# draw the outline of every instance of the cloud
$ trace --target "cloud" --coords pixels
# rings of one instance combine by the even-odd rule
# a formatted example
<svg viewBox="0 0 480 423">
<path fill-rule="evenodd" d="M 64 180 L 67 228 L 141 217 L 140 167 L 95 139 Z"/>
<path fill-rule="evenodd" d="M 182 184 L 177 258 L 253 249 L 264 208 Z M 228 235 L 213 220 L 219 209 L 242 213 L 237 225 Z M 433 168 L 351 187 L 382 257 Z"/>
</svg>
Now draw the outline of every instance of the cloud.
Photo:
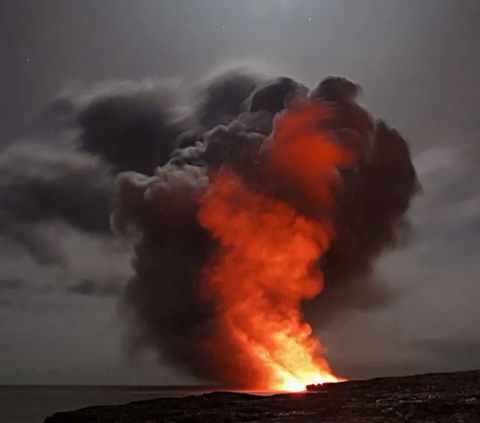
<svg viewBox="0 0 480 423">
<path fill-rule="evenodd" d="M 78 282 L 71 286 L 67 288 L 67 293 L 80 295 L 85 296 L 110 296 L 117 297 L 121 294 L 122 285 L 113 281 L 105 284 L 99 284 L 97 280 L 87 279 Z"/>
<path fill-rule="evenodd" d="M 316 203 L 296 183 L 294 168 L 278 171 L 268 165 L 269 143 L 273 137 L 264 129 L 274 127 L 279 112 L 288 107 L 292 99 L 305 97 L 306 93 L 302 86 L 287 78 L 272 79 L 252 92 L 242 111 L 209 131 L 193 146 L 173 152 L 172 161 L 157 169 L 153 178 L 129 172 L 121 175 L 113 221 L 117 231 L 129 233 L 132 226 L 139 232 L 135 245 L 135 276 L 130 280 L 125 293 L 125 314 L 131 316 L 128 338 L 131 351 L 154 347 L 162 358 L 200 378 L 233 383 L 249 380 L 249 362 L 235 346 L 222 324 L 221 317 L 214 313 L 215 305 L 198 297 L 204 270 L 216 252 L 216 239 L 198 222 L 199 202 L 195 200 L 204 189 L 212 189 L 209 172 L 230 168 L 243 178 L 251 189 L 265 190 L 278 201 L 288 205 L 300 215 L 313 220 L 322 216 L 322 202 Z M 382 121 L 376 121 L 364 107 L 357 103 L 358 86 L 345 78 L 333 77 L 321 81 L 309 95 L 316 101 L 329 102 L 334 108 L 337 115 L 323 124 L 343 143 L 357 152 L 360 157 L 355 170 L 342 172 L 345 188 L 338 195 L 334 219 L 336 234 L 331 247 L 319 265 L 325 276 L 324 293 L 304 305 L 307 321 L 314 323 L 316 328 L 327 326 L 339 317 L 363 310 L 374 310 L 392 305 L 396 293 L 372 274 L 376 260 L 384 251 L 405 243 L 409 227 L 406 213 L 418 186 L 408 147 L 400 133 Z M 309 168 L 309 161 L 299 165 Z M 248 108 L 256 104 L 254 111 Z"/>
<path fill-rule="evenodd" d="M 0 280 L 0 291 L 12 291 L 24 288 L 27 282 L 23 280 L 18 278 L 6 279 L 8 278 L 3 278 L 1 279 Z"/>
<path fill-rule="evenodd" d="M 178 137 L 196 125 L 195 117 L 181 80 L 165 78 L 163 79 L 145 79 L 138 81 L 111 81 L 91 87 L 71 89 L 59 95 L 51 107 L 60 113 L 69 117 L 71 127 L 77 131 L 76 144 L 82 150 L 104 159 L 115 171 L 136 171 L 149 174 L 153 173 L 154 168 L 165 163 L 176 144 Z"/>
</svg>

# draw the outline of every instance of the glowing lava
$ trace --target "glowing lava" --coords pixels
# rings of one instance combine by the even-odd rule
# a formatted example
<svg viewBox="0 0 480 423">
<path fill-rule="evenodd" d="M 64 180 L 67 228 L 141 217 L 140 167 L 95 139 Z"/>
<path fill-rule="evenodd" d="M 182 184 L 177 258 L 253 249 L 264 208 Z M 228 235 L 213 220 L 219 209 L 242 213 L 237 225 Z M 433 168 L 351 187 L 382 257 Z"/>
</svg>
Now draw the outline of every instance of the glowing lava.
<svg viewBox="0 0 480 423">
<path fill-rule="evenodd" d="M 259 189 L 247 187 L 240 177 L 230 170 L 223 171 L 214 176 L 209 190 L 202 196 L 199 222 L 209 230 L 220 245 L 216 260 L 205 270 L 207 287 L 217 298 L 216 311 L 233 341 L 261 372 L 262 377 L 252 382 L 252 388 L 281 391 L 303 391 L 307 385 L 345 380 L 335 376 L 321 354 L 323 350 L 319 340 L 313 337 L 311 327 L 302 320 L 300 301 L 315 297 L 323 289 L 323 279 L 317 262 L 328 249 L 335 232 L 331 218 L 333 201 L 332 189 L 340 180 L 335 168 L 352 166 L 354 159 L 352 152 L 339 144 L 331 133 L 319 129 L 321 121 L 329 117 L 329 111 L 318 102 L 298 104 L 283 114 L 276 122 L 274 137 L 268 142 L 266 158 L 270 170 L 275 177 L 286 178 L 307 196 L 315 199 L 321 206 L 319 216 L 314 219 L 303 216 L 285 202 L 269 196 Z"/>
</svg>

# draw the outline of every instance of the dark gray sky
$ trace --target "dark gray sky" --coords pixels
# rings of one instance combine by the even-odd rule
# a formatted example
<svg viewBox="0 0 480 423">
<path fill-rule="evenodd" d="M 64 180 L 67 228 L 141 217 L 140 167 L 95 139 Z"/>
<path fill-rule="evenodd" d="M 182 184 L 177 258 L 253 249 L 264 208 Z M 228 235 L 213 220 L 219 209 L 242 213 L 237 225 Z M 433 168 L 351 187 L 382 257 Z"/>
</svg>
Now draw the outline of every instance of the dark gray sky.
<svg viewBox="0 0 480 423">
<path fill-rule="evenodd" d="M 480 155 L 480 120 L 477 114 L 480 96 L 480 56 L 477 49 L 480 38 L 480 1 L 474 0 L 100 0 L 5 0 L 0 7 L 1 90 L 0 101 L 0 143 L 8 143 L 21 137 L 53 96 L 69 81 L 95 82 L 109 79 L 180 75 L 188 79 L 198 78 L 228 61 L 254 60 L 279 74 L 289 74 L 310 85 L 330 73 L 346 75 L 364 86 L 364 102 L 378 115 L 400 129 L 411 144 L 425 193 L 414 206 L 415 237 L 409 249 L 391 254 L 378 265 L 382 276 L 403 295 L 392 307 L 381 312 L 355 315 L 323 334 L 334 368 L 350 377 L 410 372 L 480 367 L 480 266 L 476 261 L 480 250 L 480 172 L 476 163 Z M 13 260 L 2 251 L 0 274 L 0 377 L 1 383 L 169 383 L 185 380 L 173 371 L 153 364 L 149 357 L 135 367 L 126 367 L 121 357 L 120 337 L 122 324 L 115 317 L 116 299 L 106 295 L 75 295 L 69 279 L 62 272 L 37 267 L 33 277 L 28 257 Z M 128 253 L 119 260 L 118 253 L 106 254 L 99 241 L 66 234 L 61 249 L 72 252 L 70 267 L 85 273 L 84 278 L 124 278 L 130 266 Z"/>
</svg>

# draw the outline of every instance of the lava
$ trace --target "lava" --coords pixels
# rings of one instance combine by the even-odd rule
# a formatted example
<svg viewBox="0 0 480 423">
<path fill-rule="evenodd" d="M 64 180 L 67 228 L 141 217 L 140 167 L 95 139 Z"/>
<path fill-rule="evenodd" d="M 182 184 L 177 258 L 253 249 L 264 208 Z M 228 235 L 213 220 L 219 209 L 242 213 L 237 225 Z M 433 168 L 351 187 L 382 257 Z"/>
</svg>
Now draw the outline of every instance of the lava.
<svg viewBox="0 0 480 423">
<path fill-rule="evenodd" d="M 247 182 L 231 169 L 224 169 L 211 177 L 211 185 L 200 197 L 199 223 L 210 232 L 219 245 L 216 257 L 204 270 L 205 277 L 204 288 L 216 297 L 216 312 L 239 351 L 243 351 L 256 367 L 262 369 L 260 380 L 252 381 L 252 388 L 279 391 L 303 391 L 308 384 L 344 381 L 333 373 L 327 361 L 322 355 L 325 351 L 319 340 L 313 336 L 311 326 L 304 322 L 300 307 L 300 302 L 319 295 L 323 287 L 323 277 L 317 266 L 318 261 L 328 249 L 335 232 L 333 221 L 333 190 L 341 181 L 337 169 L 354 166 L 355 159 L 353 150 L 340 143 L 332 132 L 324 129 L 329 126 L 321 124 L 333 115 L 326 106 L 316 100 L 295 104 L 276 119 L 274 133 L 266 146 L 262 166 L 270 171 L 273 181 L 276 177 L 287 178 L 291 185 L 318 204 L 318 217 L 304 216 L 284 201 L 269 195 L 268 190 Z"/>
</svg>

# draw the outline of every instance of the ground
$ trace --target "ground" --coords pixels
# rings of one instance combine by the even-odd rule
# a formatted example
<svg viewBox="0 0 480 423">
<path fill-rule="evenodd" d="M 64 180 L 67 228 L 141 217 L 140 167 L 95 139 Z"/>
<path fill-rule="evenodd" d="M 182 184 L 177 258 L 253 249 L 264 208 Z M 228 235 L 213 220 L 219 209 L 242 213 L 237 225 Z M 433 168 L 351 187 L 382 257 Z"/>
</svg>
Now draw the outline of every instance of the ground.
<svg viewBox="0 0 480 423">
<path fill-rule="evenodd" d="M 192 422 L 297 422 L 334 423 L 392 423 L 403 422 L 460 423 L 480 423 L 480 371 L 463 372 L 374 379 L 365 381 L 355 381 L 309 388 L 310 393 L 266 396 L 221 392 L 183 398 L 176 398 L 142 401 L 119 406 L 92 407 L 76 411 L 55 414 L 45 419 L 43 423 L 114 423 Z"/>
</svg>

